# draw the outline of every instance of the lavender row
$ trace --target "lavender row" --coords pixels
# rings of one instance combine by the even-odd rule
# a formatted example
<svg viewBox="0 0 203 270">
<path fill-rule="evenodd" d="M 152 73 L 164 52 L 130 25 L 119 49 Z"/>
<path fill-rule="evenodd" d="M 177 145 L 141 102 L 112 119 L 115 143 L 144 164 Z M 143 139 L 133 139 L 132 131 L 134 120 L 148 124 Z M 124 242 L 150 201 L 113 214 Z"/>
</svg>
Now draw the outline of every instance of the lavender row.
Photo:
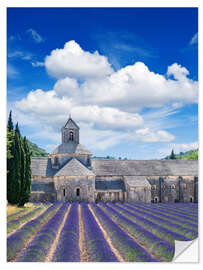
<svg viewBox="0 0 203 270">
<path fill-rule="evenodd" d="M 105 239 L 103 234 L 96 221 L 88 207 L 89 206 L 85 203 L 81 203 L 82 212 L 82 216 L 84 227 L 85 235 L 85 239 L 87 250 L 89 256 L 89 260 L 93 262 L 116 262 L 118 261 L 115 255 L 112 251 L 109 245 Z"/>
<path fill-rule="evenodd" d="M 128 211 L 127 208 L 121 207 L 118 205 L 113 205 L 112 203 L 112 207 L 120 213 L 122 214 L 132 221 L 138 224 L 147 230 L 151 232 L 161 238 L 171 243 L 172 244 L 174 244 L 174 240 L 185 241 L 187 241 L 193 239 L 197 237 L 197 232 L 190 230 L 188 230 L 184 228 L 179 225 L 171 223 L 170 221 L 166 221 L 159 218 L 155 218 L 151 215 L 148 212 L 147 214 L 143 212 L 143 214 L 141 215 L 134 212 Z"/>
<path fill-rule="evenodd" d="M 43 225 L 46 222 L 50 219 L 59 207 L 62 204 L 56 203 L 55 203 L 39 216 L 33 220 L 32 220 L 27 223 L 21 228 L 16 232 L 9 237 L 7 239 L 7 260 L 9 261 L 13 260 L 18 252 L 22 250 L 22 249 L 26 244 L 30 237 L 32 237 Z"/>
<path fill-rule="evenodd" d="M 171 204 L 167 203 L 162 204 L 158 204 L 144 203 L 144 202 L 142 203 L 138 202 L 140 203 L 133 203 L 135 204 L 142 205 L 151 209 L 151 208 L 165 211 L 167 208 L 167 212 L 169 213 L 180 214 L 186 216 L 190 218 L 196 218 L 198 213 L 196 208 L 191 210 L 189 209 L 188 208 L 188 207 L 183 210 L 177 203 L 172 206 Z"/>
<path fill-rule="evenodd" d="M 144 249 L 134 240 L 126 233 L 122 230 L 120 228 L 117 224 L 113 222 L 109 216 L 105 214 L 103 210 L 97 206 L 96 205 L 95 203 L 91 203 L 91 206 L 95 214 L 99 220 L 102 226 L 110 237 L 113 245 L 120 253 L 126 262 L 127 261 L 136 261 L 151 262 L 158 261 L 155 259 Z"/>
<path fill-rule="evenodd" d="M 131 205 L 122 204 L 118 203 L 117 206 L 129 211 L 132 214 L 134 214 L 138 216 L 139 217 L 144 217 L 144 218 L 154 222 L 154 223 L 159 224 L 164 227 L 168 228 L 170 231 L 178 233 L 188 237 L 188 239 L 193 239 L 197 237 L 198 232 L 198 228 L 197 224 L 191 224 L 183 220 L 182 222 L 177 222 L 176 220 L 167 218 L 164 214 L 159 214 L 155 213 L 152 211 L 140 210 L 139 208 L 135 209 L 136 208 L 129 206 Z"/>
<path fill-rule="evenodd" d="M 186 220 L 175 217 L 171 217 L 164 213 L 155 211 L 154 209 L 147 209 L 137 205 L 127 204 L 129 203 L 125 203 L 124 202 L 123 207 L 127 207 L 125 208 L 129 209 L 134 212 L 139 213 L 142 215 L 144 211 L 144 213 L 149 213 L 153 215 L 154 215 L 155 219 L 157 217 L 159 217 L 163 219 L 167 222 L 167 221 L 172 220 L 173 223 L 178 224 L 184 227 L 189 228 L 193 230 L 196 230 L 197 226 L 197 223 L 192 223 Z M 120 202 L 119 205 L 121 205 Z"/>
<path fill-rule="evenodd" d="M 174 241 L 172 241 L 172 244 L 162 239 L 158 236 L 145 229 L 145 228 L 134 222 L 130 220 L 126 217 L 111 207 L 104 204 L 105 203 L 100 203 L 99 205 L 113 220 L 113 221 L 126 231 L 128 233 L 132 235 L 140 245 L 145 246 L 149 253 L 153 253 L 159 261 L 171 261 L 173 257 L 174 253 Z"/>
<path fill-rule="evenodd" d="M 64 203 L 55 214 L 40 230 L 26 248 L 16 261 L 21 262 L 43 262 L 49 251 L 56 237 L 59 228 L 70 203 Z"/>
<path fill-rule="evenodd" d="M 78 203 L 73 203 L 71 206 L 67 219 L 61 232 L 56 249 L 53 256 L 52 261 L 59 262 L 79 262 L 80 260 L 79 239 L 79 228 L 78 207 Z"/>
<path fill-rule="evenodd" d="M 185 220 L 191 223 L 197 223 L 197 218 L 193 217 L 189 217 L 184 215 L 172 213 L 171 212 L 167 207 L 164 209 L 160 209 L 154 208 L 151 206 L 152 207 L 145 206 L 139 203 L 130 203 L 131 206 L 133 206 L 148 210 L 153 210 L 153 212 L 158 213 L 163 213 L 169 217 L 169 218 L 173 218 L 174 217 L 182 221 L 183 220 Z"/>
<path fill-rule="evenodd" d="M 41 203 L 36 203 L 31 207 L 26 207 L 22 208 L 16 212 L 7 216 L 7 222 L 10 222 L 8 221 L 13 220 L 24 215 L 25 214 L 31 211 L 40 206 Z"/>
<path fill-rule="evenodd" d="M 46 206 L 42 205 L 37 208 L 22 216 L 13 220 L 10 220 L 7 224 L 7 233 L 9 233 L 16 229 L 22 224 L 28 221 L 33 218 L 41 212 L 42 212 L 42 210 L 46 208 L 44 207 Z"/>
</svg>

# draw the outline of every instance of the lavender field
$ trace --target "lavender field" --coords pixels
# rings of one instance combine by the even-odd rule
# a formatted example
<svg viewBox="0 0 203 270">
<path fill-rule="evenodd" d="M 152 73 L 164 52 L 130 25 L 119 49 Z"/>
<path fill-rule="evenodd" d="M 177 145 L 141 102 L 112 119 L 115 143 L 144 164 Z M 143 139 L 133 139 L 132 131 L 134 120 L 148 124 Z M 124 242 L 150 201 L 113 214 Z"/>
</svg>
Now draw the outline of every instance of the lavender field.
<svg viewBox="0 0 203 270">
<path fill-rule="evenodd" d="M 175 249 L 174 244 L 174 240 L 185 241 L 189 241 L 198 237 L 198 205 L 193 203 L 163 203 L 157 204 L 134 202 L 136 203 L 89 203 L 58 203 L 52 203 L 41 204 L 35 210 L 31 209 L 29 213 L 22 211 L 8 218 L 7 257 L 7 261 L 26 262 L 135 262 L 157 262 L 172 261 Z"/>
</svg>

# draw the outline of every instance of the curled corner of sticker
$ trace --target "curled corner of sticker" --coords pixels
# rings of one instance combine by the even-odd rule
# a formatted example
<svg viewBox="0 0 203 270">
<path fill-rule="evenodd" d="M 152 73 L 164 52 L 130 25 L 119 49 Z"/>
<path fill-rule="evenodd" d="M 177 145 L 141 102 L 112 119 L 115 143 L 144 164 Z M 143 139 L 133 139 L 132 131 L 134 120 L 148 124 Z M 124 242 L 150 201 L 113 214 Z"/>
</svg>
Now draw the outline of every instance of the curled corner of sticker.
<svg viewBox="0 0 203 270">
<path fill-rule="evenodd" d="M 190 241 L 179 241 L 175 240 L 175 252 L 173 260 L 173 262 L 186 262 L 197 263 L 199 262 L 198 257 L 198 237 L 197 239 Z"/>
</svg>

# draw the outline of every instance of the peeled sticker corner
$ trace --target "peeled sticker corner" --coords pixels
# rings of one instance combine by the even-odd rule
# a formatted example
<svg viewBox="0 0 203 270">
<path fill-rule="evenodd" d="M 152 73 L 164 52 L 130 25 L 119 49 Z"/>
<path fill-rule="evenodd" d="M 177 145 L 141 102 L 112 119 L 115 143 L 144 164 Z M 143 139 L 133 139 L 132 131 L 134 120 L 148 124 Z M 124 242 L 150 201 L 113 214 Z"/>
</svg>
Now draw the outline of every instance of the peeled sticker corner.
<svg viewBox="0 0 203 270">
<path fill-rule="evenodd" d="M 177 263 L 180 262 L 197 263 L 199 262 L 198 253 L 198 237 L 197 239 L 190 241 L 179 241 L 175 240 L 175 252 L 173 262 Z"/>
</svg>

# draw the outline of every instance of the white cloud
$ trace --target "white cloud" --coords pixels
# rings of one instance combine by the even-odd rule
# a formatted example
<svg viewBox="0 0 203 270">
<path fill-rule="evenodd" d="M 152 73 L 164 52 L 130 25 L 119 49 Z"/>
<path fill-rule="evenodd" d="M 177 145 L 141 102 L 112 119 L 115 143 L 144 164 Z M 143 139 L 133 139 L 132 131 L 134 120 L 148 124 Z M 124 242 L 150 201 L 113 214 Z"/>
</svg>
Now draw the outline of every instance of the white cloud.
<svg viewBox="0 0 203 270">
<path fill-rule="evenodd" d="M 71 78 L 67 77 L 64 79 L 59 79 L 54 86 L 54 90 L 59 97 L 64 96 L 66 96 L 70 98 L 72 97 L 79 98 L 78 94 L 80 93 L 79 90 L 79 86 L 76 79 Z"/>
<path fill-rule="evenodd" d="M 45 58 L 45 65 L 47 70 L 49 74 L 57 78 L 62 78 L 68 76 L 68 77 L 81 78 L 99 77 L 107 75 L 113 72 L 113 71 L 106 57 L 101 55 L 97 51 L 93 53 L 84 51 L 76 42 L 72 40 L 66 43 L 63 49 L 56 49 L 52 51 L 50 55 Z"/>
<path fill-rule="evenodd" d="M 139 114 L 135 113 L 131 113 L 123 112 L 117 109 L 113 108 L 109 108 L 107 107 L 101 108 L 95 105 L 93 106 L 85 106 L 75 107 L 71 110 L 71 114 L 74 118 L 79 120 L 77 121 L 81 121 L 90 123 L 93 127 L 97 129 L 112 130 L 134 129 L 139 126 L 143 124 L 143 120 L 141 116 Z"/>
<path fill-rule="evenodd" d="M 31 62 L 31 65 L 34 67 L 40 67 L 44 66 L 44 62 L 41 62 L 37 61 L 35 62 Z"/>
<path fill-rule="evenodd" d="M 163 130 L 159 130 L 155 131 L 151 130 L 148 128 L 143 128 L 145 129 L 140 129 L 136 130 L 135 134 L 130 135 L 130 138 L 138 141 L 145 142 L 169 142 L 174 140 L 176 138 L 173 135 L 168 132 Z"/>
<path fill-rule="evenodd" d="M 172 151 L 172 148 L 174 150 L 175 154 L 179 154 L 181 152 L 185 152 L 191 150 L 197 149 L 198 147 L 198 143 L 196 140 L 195 142 L 187 143 L 172 143 L 167 146 L 167 147 L 159 149 L 159 153 L 164 157 L 165 156 L 170 155 L 171 151 Z"/>
<path fill-rule="evenodd" d="M 119 107 L 126 110 L 140 110 L 144 107 L 159 107 L 167 104 L 180 102 L 184 104 L 196 103 L 198 98 L 198 86 L 197 82 L 191 80 L 186 77 L 188 71 L 179 65 L 174 64 L 168 68 L 168 73 L 174 76 L 176 80 L 171 79 L 159 74 L 150 71 L 144 63 L 138 62 L 131 66 L 128 66 L 116 72 L 105 78 L 88 80 L 80 87 L 80 91 L 81 99 L 85 99 L 87 103 L 89 103 Z"/>
<path fill-rule="evenodd" d="M 20 58 L 24 60 L 30 60 L 32 58 L 32 54 L 20 51 L 11 51 L 9 52 L 8 53 L 8 58 Z"/>
<path fill-rule="evenodd" d="M 45 42 L 44 41 L 44 40 L 40 34 L 38 33 L 37 32 L 37 31 L 31 28 L 29 29 L 25 32 L 29 33 L 33 40 L 37 43 Z"/>
<path fill-rule="evenodd" d="M 148 68 L 144 63 L 138 62 L 133 65 L 127 66 L 117 71 L 113 71 L 106 57 L 95 53 L 85 52 L 75 41 L 68 41 L 63 49 L 55 49 L 45 60 L 45 66 L 48 72 L 58 79 L 52 90 L 46 92 L 41 89 L 30 91 L 26 97 L 15 103 L 15 114 L 22 124 L 33 127 L 36 131 L 34 136 L 40 136 L 39 129 L 43 130 L 41 136 L 46 133 L 53 134 L 61 128 L 70 113 L 80 126 L 86 127 L 84 136 L 90 149 L 104 149 L 119 143 L 125 139 L 133 141 L 150 142 L 171 142 L 176 138 L 170 133 L 166 129 L 173 127 L 173 123 L 169 123 L 165 120 L 175 113 L 186 104 L 196 103 L 198 98 L 198 83 L 188 78 L 189 72 L 186 68 L 176 63 L 168 67 L 167 74 L 163 75 L 152 72 Z M 148 108 L 148 113 L 142 113 L 143 108 Z"/>
<path fill-rule="evenodd" d="M 191 39 L 189 44 L 192 45 L 199 43 L 198 42 L 198 33 L 197 33 L 191 38 L 193 39 Z"/>
</svg>

